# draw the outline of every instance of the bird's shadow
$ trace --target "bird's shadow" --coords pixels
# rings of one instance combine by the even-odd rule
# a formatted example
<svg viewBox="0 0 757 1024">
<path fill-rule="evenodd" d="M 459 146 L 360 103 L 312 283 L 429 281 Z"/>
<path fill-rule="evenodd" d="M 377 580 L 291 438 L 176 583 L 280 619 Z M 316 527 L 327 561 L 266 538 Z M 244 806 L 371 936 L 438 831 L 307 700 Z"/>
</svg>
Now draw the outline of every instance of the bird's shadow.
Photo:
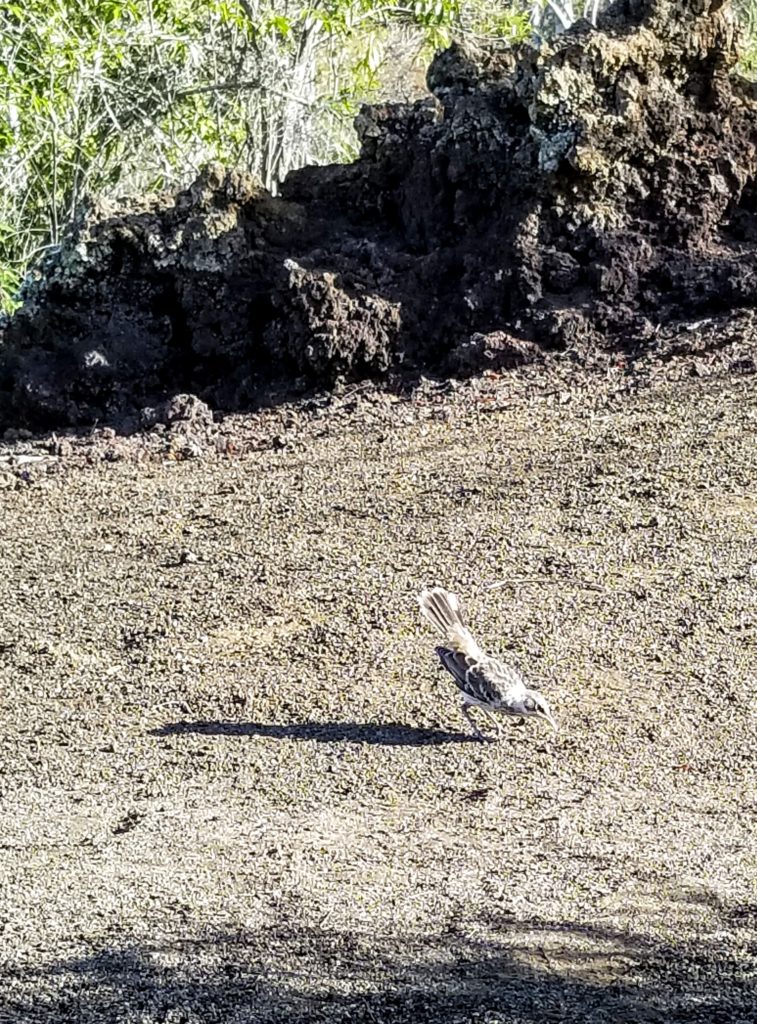
<svg viewBox="0 0 757 1024">
<path fill-rule="evenodd" d="M 474 742 L 476 738 L 464 733 L 414 727 L 396 723 L 370 724 L 343 722 L 276 724 L 206 720 L 202 721 L 180 721 L 168 723 L 161 727 L 150 730 L 150 735 L 161 736 L 195 734 L 206 735 L 262 737 L 276 739 L 311 740 L 330 743 L 342 742 L 391 746 L 419 746 Z"/>
</svg>

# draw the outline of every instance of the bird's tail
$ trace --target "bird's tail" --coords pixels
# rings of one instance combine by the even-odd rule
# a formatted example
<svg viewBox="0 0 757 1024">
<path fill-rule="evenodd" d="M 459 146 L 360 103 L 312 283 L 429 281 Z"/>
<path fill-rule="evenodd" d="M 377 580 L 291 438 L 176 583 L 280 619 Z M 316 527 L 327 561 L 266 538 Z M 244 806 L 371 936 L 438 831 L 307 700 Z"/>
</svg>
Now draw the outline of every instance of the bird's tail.
<svg viewBox="0 0 757 1024">
<path fill-rule="evenodd" d="M 422 591 L 419 600 L 421 612 L 447 639 L 453 648 L 467 655 L 475 656 L 480 652 L 477 644 L 466 625 L 461 605 L 456 595 L 438 587 Z"/>
</svg>

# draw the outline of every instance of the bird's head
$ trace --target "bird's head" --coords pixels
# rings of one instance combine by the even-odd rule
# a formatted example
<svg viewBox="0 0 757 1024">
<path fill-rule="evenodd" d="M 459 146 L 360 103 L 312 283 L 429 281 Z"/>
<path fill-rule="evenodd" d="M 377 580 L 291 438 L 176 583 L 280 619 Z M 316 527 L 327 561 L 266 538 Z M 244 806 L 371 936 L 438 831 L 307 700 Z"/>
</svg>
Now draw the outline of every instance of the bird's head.
<svg viewBox="0 0 757 1024">
<path fill-rule="evenodd" d="M 520 705 L 520 713 L 525 717 L 538 717 L 547 721 L 557 733 L 558 727 L 552 714 L 551 708 L 547 700 L 537 691 L 531 689 L 527 689 L 526 694 Z"/>
</svg>

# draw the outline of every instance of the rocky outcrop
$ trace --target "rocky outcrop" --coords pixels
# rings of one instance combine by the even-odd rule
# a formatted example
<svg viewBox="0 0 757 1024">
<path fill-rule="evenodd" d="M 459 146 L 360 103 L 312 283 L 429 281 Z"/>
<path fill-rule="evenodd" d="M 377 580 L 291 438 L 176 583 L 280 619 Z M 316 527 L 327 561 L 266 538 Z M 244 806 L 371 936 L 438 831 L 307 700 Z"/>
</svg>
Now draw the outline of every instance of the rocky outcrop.
<svg viewBox="0 0 757 1024">
<path fill-rule="evenodd" d="M 357 120 L 362 155 L 353 165 L 306 168 L 290 174 L 276 199 L 242 175 L 212 166 L 185 192 L 117 205 L 94 203 L 62 249 L 40 266 L 26 286 L 25 304 L 5 330 L 0 355 L 0 423 L 39 426 L 118 418 L 178 392 L 193 392 L 212 405 L 237 408 L 258 400 L 273 380 L 328 385 L 337 376 L 379 375 L 392 368 L 465 372 L 537 359 L 548 350 L 569 350 L 583 362 L 619 348 L 631 354 L 650 344 L 660 324 L 757 305 L 757 103 L 754 87 L 732 73 L 738 52 L 730 6 L 723 0 L 618 0 L 594 28 L 582 22 L 547 45 L 497 46 L 475 54 L 454 46 L 436 57 L 427 74 L 431 98 L 414 104 L 365 108 Z"/>
</svg>

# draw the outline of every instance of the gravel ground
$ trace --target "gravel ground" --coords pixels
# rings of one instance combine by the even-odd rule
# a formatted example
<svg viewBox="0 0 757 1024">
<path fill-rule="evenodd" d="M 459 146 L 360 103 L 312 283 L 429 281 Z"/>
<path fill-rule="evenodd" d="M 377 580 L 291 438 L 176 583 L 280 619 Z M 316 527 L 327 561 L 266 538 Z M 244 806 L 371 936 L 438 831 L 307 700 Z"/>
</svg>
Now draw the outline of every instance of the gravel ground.
<svg viewBox="0 0 757 1024">
<path fill-rule="evenodd" d="M 755 656 L 757 645 L 757 390 L 753 374 L 645 382 L 534 380 L 525 373 L 453 386 L 427 381 L 409 395 L 363 387 L 210 425 L 200 407 L 128 439 L 103 429 L 81 437 L 15 438 L 0 449 L 2 536 L 0 552 L 1 1021 L 66 1022 L 490 1022 L 752 1022 L 756 1014 L 757 901 Z M 500 744 L 481 745 L 468 739 L 451 684 L 434 662 L 435 635 L 417 614 L 416 593 L 435 582 L 461 593 L 483 646 L 515 659 L 549 697 L 562 728 L 556 736 L 537 722 L 505 730 Z"/>
</svg>

